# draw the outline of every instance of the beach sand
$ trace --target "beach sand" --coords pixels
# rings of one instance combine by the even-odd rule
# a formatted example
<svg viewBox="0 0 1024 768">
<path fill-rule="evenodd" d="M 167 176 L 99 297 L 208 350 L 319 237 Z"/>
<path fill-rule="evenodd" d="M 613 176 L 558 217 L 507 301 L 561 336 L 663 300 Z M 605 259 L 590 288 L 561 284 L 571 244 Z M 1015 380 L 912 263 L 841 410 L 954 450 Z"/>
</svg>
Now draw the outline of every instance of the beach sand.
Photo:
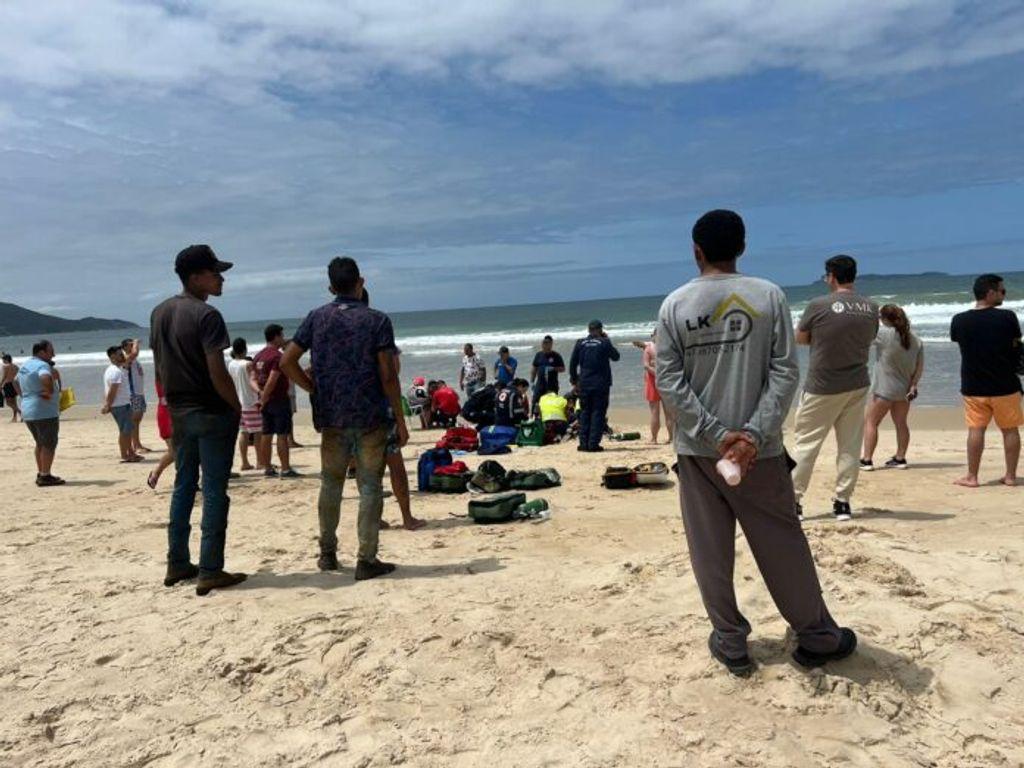
<svg viewBox="0 0 1024 768">
<path fill-rule="evenodd" d="M 861 635 L 859 654 L 810 674 L 788 661 L 792 643 L 739 534 L 736 583 L 741 606 L 754 626 L 750 650 L 762 666 L 748 681 L 731 678 L 706 652 L 709 627 L 689 567 L 675 487 L 611 492 L 599 486 L 603 465 L 672 459 L 670 448 L 611 443 L 605 455 L 578 455 L 573 445 L 523 450 L 499 459 L 509 468 L 556 466 L 565 486 L 533 495 L 550 499 L 554 517 L 549 521 L 478 527 L 464 518 L 467 497 L 414 495 L 414 512 L 431 522 L 425 531 L 383 531 L 381 556 L 400 565 L 393 577 L 357 584 L 353 581 L 355 488 L 347 487 L 341 526 L 343 573 L 315 571 L 318 450 L 297 450 L 294 465 L 309 476 L 292 482 L 247 476 L 234 483 L 226 563 L 252 575 L 244 586 L 197 599 L 192 584 L 162 587 L 171 469 L 155 494 L 143 482 L 156 457 L 139 466 L 117 464 L 113 422 L 79 407 L 64 424 L 55 472 L 70 480 L 66 488 L 36 489 L 29 433 L 20 425 L 2 424 L 4 499 L 0 533 L 0 764 L 7 766 L 516 766 L 1024 766 L 1024 522 L 1024 488 L 961 489 L 949 482 L 962 472 L 963 433 L 956 413 L 919 409 L 914 414 L 913 470 L 863 474 L 850 524 L 830 520 L 831 444 L 822 455 L 808 499 L 806 528 L 831 612 Z M 1002 451 L 993 433 L 982 473 L 988 482 L 1001 476 Z M 406 455 L 413 475 L 416 453 L 437 435 L 415 431 Z M 643 413 L 615 414 L 615 425 L 643 424 Z M 883 432 L 878 459 L 891 455 L 892 430 Z M 304 423 L 297 437 L 313 446 L 317 435 Z M 384 517 L 399 521 L 395 500 L 388 499 Z M 153 448 L 156 428 L 149 418 L 146 433 Z M 198 510 L 194 516 L 193 554 L 198 544 Z"/>
</svg>

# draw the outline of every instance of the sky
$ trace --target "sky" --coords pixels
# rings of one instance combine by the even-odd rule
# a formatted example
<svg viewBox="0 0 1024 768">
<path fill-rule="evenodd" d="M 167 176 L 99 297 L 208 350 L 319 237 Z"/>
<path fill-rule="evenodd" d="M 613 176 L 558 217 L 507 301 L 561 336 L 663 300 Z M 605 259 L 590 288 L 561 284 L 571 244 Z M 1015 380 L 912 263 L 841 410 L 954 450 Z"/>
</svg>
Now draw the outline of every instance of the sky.
<svg viewBox="0 0 1024 768">
<path fill-rule="evenodd" d="M 1024 4 L 1016 0 L 678 0 L 446 0 L 203 0 L 46 0 L 3 0 L 0 20 L 0 300 L 70 317 L 93 315 L 145 322 L 153 305 L 179 288 L 172 270 L 174 254 L 188 243 L 205 242 L 234 264 L 218 305 L 230 321 L 297 316 L 326 298 L 326 263 L 336 254 L 358 259 L 376 305 L 391 311 L 663 294 L 693 275 L 689 228 L 703 211 L 726 206 L 743 214 L 749 231 L 743 270 L 790 286 L 818 279 L 825 257 L 842 252 L 858 257 L 863 273 L 1008 271 L 1024 263 Z"/>
</svg>

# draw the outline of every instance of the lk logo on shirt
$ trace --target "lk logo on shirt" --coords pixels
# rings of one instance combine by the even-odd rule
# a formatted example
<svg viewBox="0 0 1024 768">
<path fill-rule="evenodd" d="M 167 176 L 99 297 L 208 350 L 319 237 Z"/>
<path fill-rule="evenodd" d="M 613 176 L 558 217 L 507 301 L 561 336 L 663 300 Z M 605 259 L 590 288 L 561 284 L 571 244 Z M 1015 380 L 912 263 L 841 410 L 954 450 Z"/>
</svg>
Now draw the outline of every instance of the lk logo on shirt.
<svg viewBox="0 0 1024 768">
<path fill-rule="evenodd" d="M 720 302 L 712 313 L 685 320 L 685 327 L 688 332 L 695 335 L 696 339 L 693 343 L 687 344 L 686 349 L 737 344 L 747 339 L 753 329 L 754 318 L 761 317 L 759 313 L 746 301 L 736 293 L 732 293 Z"/>
</svg>

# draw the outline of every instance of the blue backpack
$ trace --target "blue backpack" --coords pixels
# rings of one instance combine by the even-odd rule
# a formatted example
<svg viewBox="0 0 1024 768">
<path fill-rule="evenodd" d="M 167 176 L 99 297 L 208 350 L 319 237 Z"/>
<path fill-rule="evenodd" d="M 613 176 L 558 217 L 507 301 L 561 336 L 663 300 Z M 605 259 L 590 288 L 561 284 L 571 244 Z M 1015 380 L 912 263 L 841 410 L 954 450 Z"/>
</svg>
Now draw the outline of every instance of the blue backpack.
<svg viewBox="0 0 1024 768">
<path fill-rule="evenodd" d="M 429 491 L 430 487 L 430 479 L 437 467 L 449 465 L 453 463 L 452 455 L 448 449 L 440 448 L 426 450 L 419 458 L 417 471 L 418 479 L 418 490 L 422 492 Z"/>
<path fill-rule="evenodd" d="M 518 431 L 516 427 L 490 426 L 479 430 L 480 447 L 478 453 L 485 455 L 493 455 L 507 452 L 506 447 L 515 443 Z"/>
</svg>

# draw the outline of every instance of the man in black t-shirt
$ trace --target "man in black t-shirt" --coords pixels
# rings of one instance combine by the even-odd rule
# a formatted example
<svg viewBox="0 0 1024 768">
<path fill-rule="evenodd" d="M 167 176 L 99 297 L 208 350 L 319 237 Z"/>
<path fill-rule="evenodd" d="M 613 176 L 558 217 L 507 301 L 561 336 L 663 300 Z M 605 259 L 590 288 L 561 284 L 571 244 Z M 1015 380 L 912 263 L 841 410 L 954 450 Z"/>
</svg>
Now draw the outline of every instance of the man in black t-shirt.
<svg viewBox="0 0 1024 768">
<path fill-rule="evenodd" d="M 533 384 L 533 402 L 535 406 L 543 395 L 549 392 L 558 393 L 559 389 L 558 374 L 565 372 L 565 364 L 561 355 L 553 349 L 553 338 L 549 334 L 543 338 L 541 350 L 535 355 L 532 365 L 530 379 Z"/>
<path fill-rule="evenodd" d="M 976 308 L 955 315 L 951 324 L 951 340 L 959 345 L 961 353 L 961 386 L 968 429 L 968 474 L 954 482 L 959 485 L 973 488 L 979 486 L 978 475 L 988 425 L 994 419 L 1003 434 L 1006 465 L 1006 472 L 1002 480 L 1004 484 L 1014 487 L 1021 446 L 1019 428 L 1024 422 L 1022 407 L 1022 385 L 1017 373 L 1021 358 L 1021 327 L 1014 311 L 999 308 L 1005 299 L 1006 291 L 1002 278 L 996 275 L 986 274 L 977 278 L 974 285 Z"/>
<path fill-rule="evenodd" d="M 162 386 L 171 413 L 176 476 L 170 505 L 166 586 L 197 577 L 197 594 L 204 595 L 213 589 L 233 586 L 247 579 L 245 574 L 224 572 L 224 550 L 230 501 L 227 491 L 242 407 L 225 363 L 224 351 L 232 345 L 221 313 L 206 303 L 209 296 L 221 296 L 224 282 L 223 273 L 233 265 L 219 260 L 208 245 L 192 245 L 178 253 L 174 269 L 183 283 L 183 292 L 161 303 L 152 312 L 150 324 L 150 346 L 153 353 L 157 382 Z M 203 504 L 199 566 L 190 563 L 189 545 L 190 521 L 202 465 Z"/>
</svg>

